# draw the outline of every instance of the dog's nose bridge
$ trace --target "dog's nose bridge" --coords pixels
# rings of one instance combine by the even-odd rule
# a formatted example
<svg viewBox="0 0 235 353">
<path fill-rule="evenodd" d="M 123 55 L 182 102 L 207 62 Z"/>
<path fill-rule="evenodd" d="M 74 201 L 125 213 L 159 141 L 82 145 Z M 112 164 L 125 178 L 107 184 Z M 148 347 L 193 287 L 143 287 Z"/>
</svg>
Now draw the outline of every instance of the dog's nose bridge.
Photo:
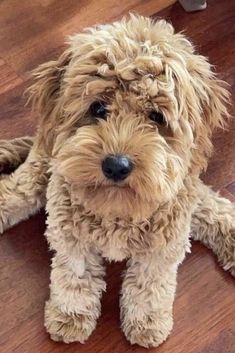
<svg viewBox="0 0 235 353">
<path fill-rule="evenodd" d="M 127 155 L 131 156 L 134 150 L 139 148 L 138 145 L 141 141 L 144 131 L 146 127 L 145 116 L 139 116 L 136 114 L 127 110 L 124 110 L 120 112 L 121 113 L 113 111 L 106 121 L 101 121 L 101 128 L 100 132 L 103 154 L 103 156 L 120 154 L 121 155 Z"/>
</svg>

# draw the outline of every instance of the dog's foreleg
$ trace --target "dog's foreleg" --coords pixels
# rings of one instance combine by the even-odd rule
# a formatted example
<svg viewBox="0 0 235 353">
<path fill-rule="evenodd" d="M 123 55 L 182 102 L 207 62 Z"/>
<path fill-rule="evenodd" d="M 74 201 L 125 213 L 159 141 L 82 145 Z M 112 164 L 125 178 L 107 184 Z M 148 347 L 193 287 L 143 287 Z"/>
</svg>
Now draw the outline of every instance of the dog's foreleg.
<svg viewBox="0 0 235 353">
<path fill-rule="evenodd" d="M 193 240 L 198 240 L 211 249 L 218 258 L 219 262 L 224 269 L 230 271 L 233 276 L 235 276 L 235 205 L 228 200 L 222 197 L 217 193 L 213 191 L 201 182 L 198 187 L 199 198 L 199 203 L 197 208 L 192 217 L 191 233 Z"/>
<path fill-rule="evenodd" d="M 99 317 L 101 306 L 100 301 L 102 293 L 105 289 L 106 285 L 103 278 L 105 273 L 101 258 L 86 242 L 86 234 L 79 235 L 79 230 L 73 228 L 74 221 L 73 216 L 74 207 L 70 203 L 70 196 L 67 191 L 71 188 L 52 176 L 52 178 L 49 184 L 47 209 L 48 213 L 48 227 L 46 232 L 46 236 L 50 246 L 56 253 L 52 263 L 50 291 L 50 297 L 45 308 L 45 326 L 52 339 L 56 341 L 62 341 L 66 343 L 77 341 L 83 343 L 90 335 L 95 328 L 97 319 Z M 78 214 L 76 218 L 78 223 Z"/>
<path fill-rule="evenodd" d="M 0 234 L 5 230 L 34 214 L 42 207 L 45 205 L 46 195 L 46 189 L 48 181 L 48 163 L 46 160 L 29 156 L 29 158 L 12 173 L 9 175 L 5 175 L 0 181 Z"/>
<path fill-rule="evenodd" d="M 47 302 L 45 308 L 45 327 L 51 338 L 56 341 L 62 341 L 66 343 L 76 342 L 84 343 L 88 338 L 95 328 L 97 320 L 100 315 L 101 307 L 100 300 L 102 292 L 105 288 L 105 283 L 102 278 L 104 275 L 104 269 L 102 265 L 101 258 L 97 255 L 91 253 L 85 258 L 80 254 L 75 257 L 58 251 L 53 259 L 52 265 L 50 291 L 50 298 Z"/>
<path fill-rule="evenodd" d="M 17 138 L 10 140 L 0 140 L 0 173 L 4 171 L 5 168 L 16 168 L 25 161 L 32 147 L 33 143 L 33 138 L 31 137 L 19 137 L 21 138 Z"/>
<path fill-rule="evenodd" d="M 121 307 L 121 318 L 123 331 L 126 337 L 132 344 L 136 343 L 145 347 L 156 347 L 166 340 L 172 329 L 173 323 L 172 310 L 175 292 L 176 284 L 177 263 L 169 264 L 163 259 L 158 256 L 154 259 L 150 256 L 137 260 L 133 259 L 129 260 L 128 268 L 126 272 L 122 288 L 122 293 L 120 305 Z"/>
</svg>

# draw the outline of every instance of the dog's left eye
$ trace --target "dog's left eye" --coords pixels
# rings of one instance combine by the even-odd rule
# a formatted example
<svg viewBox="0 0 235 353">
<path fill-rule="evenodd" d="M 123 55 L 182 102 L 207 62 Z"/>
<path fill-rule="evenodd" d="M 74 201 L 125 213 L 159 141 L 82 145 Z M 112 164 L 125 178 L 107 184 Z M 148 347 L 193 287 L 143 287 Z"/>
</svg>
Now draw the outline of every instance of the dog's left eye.
<svg viewBox="0 0 235 353">
<path fill-rule="evenodd" d="M 165 125 L 166 123 L 165 117 L 164 116 L 161 112 L 157 111 L 153 111 L 149 113 L 149 118 L 156 123 L 160 125 Z"/>
<path fill-rule="evenodd" d="M 99 118 L 103 118 L 103 120 L 106 116 L 107 112 L 106 106 L 105 108 L 105 103 L 100 101 L 95 101 L 97 102 L 92 103 L 90 107 L 90 111 L 93 116 Z"/>
</svg>

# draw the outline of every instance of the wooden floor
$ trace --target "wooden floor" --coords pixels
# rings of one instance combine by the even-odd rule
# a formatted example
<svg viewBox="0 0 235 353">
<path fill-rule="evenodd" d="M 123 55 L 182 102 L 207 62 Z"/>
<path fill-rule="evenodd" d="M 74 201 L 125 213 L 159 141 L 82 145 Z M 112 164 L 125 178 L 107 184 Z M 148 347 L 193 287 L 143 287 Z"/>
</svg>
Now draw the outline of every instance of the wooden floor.
<svg viewBox="0 0 235 353">
<path fill-rule="evenodd" d="M 43 307 L 48 294 L 50 256 L 43 236 L 45 219 L 43 212 L 9 231 L 0 239 L 0 353 L 73 353 L 77 352 L 98 353 L 139 353 L 147 351 L 137 346 L 130 346 L 120 330 L 118 300 L 118 296 L 121 280 L 120 274 L 125 264 L 108 265 L 108 288 L 103 300 L 102 316 L 94 333 L 85 345 L 75 344 L 67 345 L 50 341 L 43 327 Z M 53 58 L 62 50 L 65 36 L 97 22 L 106 22 L 120 17 L 131 10 L 147 15 L 153 15 L 167 3 L 174 3 L 174 1 L 154 0 L 65 0 L 1 0 L 0 5 L 0 138 L 16 137 L 25 134 L 33 134 L 35 127 L 34 118 L 24 104 L 23 92 L 29 83 L 29 70 L 45 60 Z M 193 244 L 193 250 L 179 270 L 179 282 L 175 304 L 175 326 L 172 334 L 165 344 L 150 352 L 167 353 L 235 353 L 235 289 L 234 280 L 219 268 L 212 254 L 199 244 Z M 178 3 L 162 11 L 159 15 L 169 18 L 178 30 L 185 29 L 203 54 L 208 55 L 221 77 L 230 83 L 233 100 L 235 102 L 235 2 L 230 0 L 208 0 L 208 10 L 199 13 L 189 14 L 184 12 Z M 235 202 L 235 120 L 233 120 L 228 131 L 224 132 L 219 131 L 215 137 L 215 152 L 207 172 L 203 177 L 206 182 L 221 190 L 224 195 Z M 234 107 L 230 113 L 235 114 Z"/>
</svg>

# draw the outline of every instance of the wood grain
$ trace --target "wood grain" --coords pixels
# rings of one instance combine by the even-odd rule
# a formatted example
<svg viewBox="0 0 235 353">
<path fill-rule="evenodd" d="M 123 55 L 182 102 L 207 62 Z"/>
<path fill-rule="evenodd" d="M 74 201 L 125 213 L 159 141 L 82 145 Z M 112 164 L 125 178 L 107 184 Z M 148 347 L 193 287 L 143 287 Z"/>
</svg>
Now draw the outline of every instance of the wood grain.
<svg viewBox="0 0 235 353">
<path fill-rule="evenodd" d="M 121 273 L 125 267 L 125 263 L 108 265 L 107 278 L 108 286 L 102 302 L 102 315 L 98 323 L 97 329 L 85 345 L 75 344 L 67 345 L 50 341 L 43 327 L 43 307 L 48 294 L 50 255 L 43 235 L 45 228 L 45 215 L 42 213 L 6 232 L 0 241 L 0 353 L 77 353 L 141 353 L 147 350 L 136 346 L 129 346 L 120 329 L 118 301 L 121 281 Z M 43 61 L 54 58 L 62 51 L 65 36 L 92 24 L 117 19 L 129 11 L 136 11 L 145 15 L 153 15 L 165 6 L 175 2 L 160 0 L 103 0 L 99 1 L 91 0 L 35 0 L 30 2 L 26 0 L 5 0 L 0 3 L 0 139 L 34 133 L 36 124 L 35 120 L 26 107 L 23 93 L 29 82 L 29 71 Z M 175 324 L 173 332 L 169 339 L 159 348 L 150 350 L 151 352 L 166 353 L 235 353 L 235 296 L 234 279 L 220 269 L 213 255 L 199 244 L 195 243 L 190 254 L 179 270 L 179 282 L 174 309 L 175 317 Z M 191 37 L 201 52 L 208 56 L 217 69 L 221 78 L 230 82 L 233 102 L 235 97 L 235 2 L 228 0 L 210 0 L 206 11 L 188 14 L 176 3 L 156 15 L 170 19 L 178 31 L 186 28 L 186 33 Z M 223 195 L 235 201 L 235 120 L 232 120 L 226 132 L 219 131 L 215 136 L 215 152 L 208 169 L 203 178 L 216 189 L 220 188 Z M 232 106 L 230 114 L 235 114 Z"/>
</svg>

